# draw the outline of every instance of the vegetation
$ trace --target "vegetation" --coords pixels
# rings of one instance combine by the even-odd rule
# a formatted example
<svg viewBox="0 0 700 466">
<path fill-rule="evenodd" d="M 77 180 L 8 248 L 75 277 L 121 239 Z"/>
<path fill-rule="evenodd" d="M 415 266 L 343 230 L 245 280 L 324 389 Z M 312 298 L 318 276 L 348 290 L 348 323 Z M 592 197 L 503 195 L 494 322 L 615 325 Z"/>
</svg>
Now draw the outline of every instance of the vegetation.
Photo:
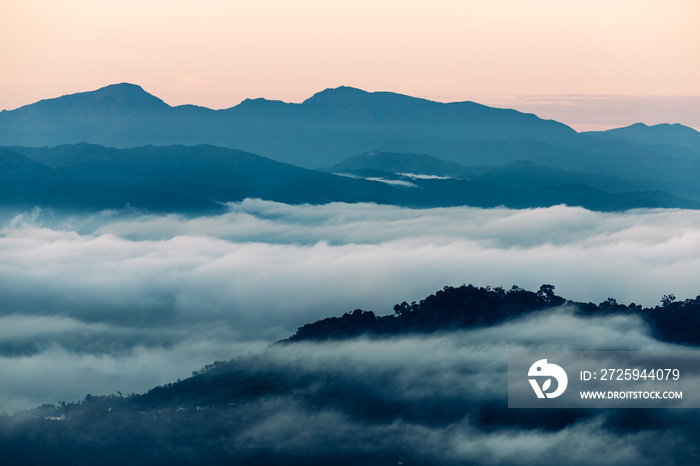
<svg viewBox="0 0 700 466">
<path fill-rule="evenodd" d="M 495 288 L 466 285 L 459 287 L 448 287 L 416 303 L 403 302 L 394 306 L 394 315 L 380 316 L 359 309 L 339 317 L 332 317 L 302 326 L 285 342 L 347 338 L 363 334 L 374 335 L 389 335 L 408 332 L 423 333 L 492 325 L 536 311 L 562 306 L 568 307 L 583 315 L 618 313 L 623 314 L 638 314 L 650 324 L 656 338 L 673 343 L 700 345 L 700 296 L 682 301 L 675 301 L 675 296 L 669 295 L 662 297 L 661 305 L 651 308 L 645 308 L 634 303 L 628 305 L 620 304 L 612 297 L 599 304 L 574 302 L 556 295 L 554 286 L 545 284 L 536 293 L 514 286 L 508 291 L 500 287 Z"/>
<path fill-rule="evenodd" d="M 269 353 L 303 348 L 302 341 L 332 345 L 360 335 L 370 338 L 412 335 L 489 326 L 535 312 L 564 306 L 582 315 L 638 314 L 648 321 L 660 340 L 699 345 L 700 297 L 680 302 L 667 294 L 655 308 L 619 304 L 611 298 L 601 303 L 574 303 L 554 294 L 554 286 L 544 284 L 536 293 L 515 286 L 510 289 L 468 286 L 448 287 L 418 302 L 394 305 L 394 315 L 381 316 L 358 310 L 301 327 L 294 335 L 261 353 L 212 364 L 181 381 L 154 388 L 144 394 L 97 396 L 88 395 L 80 402 L 49 404 L 10 416 L 0 414 L 0 447 L 3 464 L 348 464 L 464 464 L 437 451 L 425 449 L 432 430 L 443 433 L 463 428 L 472 433 L 506 432 L 511 435 L 519 429 L 535 432 L 557 431 L 594 417 L 611 436 L 644 430 L 653 436 L 677 435 L 673 451 L 659 450 L 665 460 L 691 464 L 697 459 L 700 425 L 694 410 L 668 414 L 664 409 L 631 415 L 627 410 L 509 410 L 497 392 L 482 399 L 464 395 L 461 391 L 438 390 L 410 364 L 399 367 L 388 364 L 370 373 L 351 365 L 316 365 L 306 362 L 315 350 L 313 345 L 297 359 L 272 358 Z M 406 380 L 423 380 L 428 390 L 417 397 Z M 416 444 L 412 431 L 426 433 Z"/>
</svg>

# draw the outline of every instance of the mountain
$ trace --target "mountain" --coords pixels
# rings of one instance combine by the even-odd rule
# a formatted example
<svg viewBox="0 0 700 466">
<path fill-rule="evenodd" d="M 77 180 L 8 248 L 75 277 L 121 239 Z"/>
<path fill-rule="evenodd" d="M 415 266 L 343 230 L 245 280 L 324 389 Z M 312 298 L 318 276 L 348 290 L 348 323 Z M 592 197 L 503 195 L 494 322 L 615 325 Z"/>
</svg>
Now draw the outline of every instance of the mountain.
<svg viewBox="0 0 700 466">
<path fill-rule="evenodd" d="M 55 188 L 63 182 L 57 172 L 14 151 L 4 148 L 0 148 L 0 194 L 0 200 L 3 205 L 12 205 L 25 202 L 29 204 L 52 194 Z"/>
<path fill-rule="evenodd" d="M 650 189 L 661 189 L 659 185 L 649 181 L 633 180 L 605 174 L 596 174 L 579 171 L 540 165 L 528 160 L 518 160 L 496 166 L 484 165 L 466 167 L 459 164 L 423 154 L 400 154 L 376 151 L 353 156 L 340 163 L 324 169 L 329 172 L 354 174 L 360 177 L 383 177 L 388 178 L 395 174 L 394 179 L 401 179 L 400 175 L 407 175 L 403 179 L 412 179 L 410 175 L 426 175 L 426 177 L 448 177 L 487 183 L 509 188 L 530 190 L 555 185 L 584 185 L 595 189 L 611 192 L 643 191 Z"/>
<path fill-rule="evenodd" d="M 93 210 L 133 208 L 144 208 L 152 211 L 214 213 L 221 210 L 220 206 L 213 202 L 199 198 L 184 196 L 176 192 L 165 192 L 122 182 L 116 179 L 108 179 L 98 180 L 94 178 L 77 176 L 62 170 L 49 167 L 7 148 L 0 148 L 0 206 L 4 209 L 26 209 L 36 206 L 72 210 Z"/>
<path fill-rule="evenodd" d="M 164 147 L 146 146 L 129 149 L 116 149 L 83 143 L 75 145 L 64 145 L 53 148 L 12 148 L 17 152 L 59 172 L 85 183 L 95 183 L 99 185 L 116 185 L 183 197 L 189 199 L 203 199 L 210 203 L 238 201 L 248 197 L 255 197 L 289 203 L 320 203 L 332 201 L 356 202 L 360 201 L 395 202 L 395 189 L 383 183 L 348 178 L 301 168 L 237 150 L 204 145 L 188 147 L 184 146 L 170 146 Z"/>
<path fill-rule="evenodd" d="M 484 173 L 482 167 L 492 167 L 491 177 L 469 176 L 473 182 L 481 181 L 508 188 L 529 190 L 561 185 L 584 186 L 609 193 L 645 191 L 644 199 L 658 198 L 652 205 L 686 205 L 671 200 L 683 198 L 700 203 L 700 156 L 696 153 L 698 132 L 679 125 L 637 126 L 596 133 L 577 133 L 566 125 L 513 110 L 492 108 L 472 102 L 441 103 L 389 92 L 370 92 L 348 87 L 325 89 L 300 104 L 249 98 L 233 108 L 218 111 L 190 105 L 172 107 L 133 84 L 117 84 L 97 90 L 42 101 L 0 114 L 0 144 L 12 147 L 36 147 L 86 143 L 119 149 L 153 146 L 222 147 L 263 156 L 272 160 L 306 168 L 331 167 L 332 171 L 377 170 L 383 172 L 464 175 L 460 167 L 469 167 L 468 174 Z M 331 191 L 320 189 L 312 195 L 308 186 L 297 196 L 288 184 L 286 193 L 276 192 L 259 177 L 257 186 L 244 185 L 252 180 L 245 178 L 238 196 L 248 194 L 287 199 L 291 202 L 319 202 L 324 199 L 396 202 L 406 205 L 432 205 L 455 205 L 477 202 L 434 192 L 420 200 L 416 192 L 388 191 L 385 186 L 338 181 Z M 193 189 L 191 179 L 180 184 L 191 191 L 188 195 L 214 200 L 237 198 L 221 179 L 216 187 Z M 131 172 L 122 167 L 120 183 L 132 184 L 141 175 L 130 160 Z M 512 201 L 514 194 L 501 192 L 498 199 L 484 204 L 522 205 Z M 542 168 L 537 173 L 512 164 L 528 161 Z M 87 165 L 69 167 L 76 176 L 98 176 L 79 172 L 88 169 Z M 464 194 L 476 185 L 466 188 L 466 180 L 458 191 Z M 283 180 L 269 183 L 285 187 Z M 40 160 L 48 166 L 55 166 L 47 159 Z M 221 175 L 214 167 L 210 175 Z M 527 196 L 528 202 L 540 202 Z M 391 180 L 381 176 L 385 184 Z"/>
<path fill-rule="evenodd" d="M 423 154 L 399 154 L 383 152 L 371 152 L 350 157 L 343 162 L 325 170 L 373 179 L 395 180 L 423 184 L 428 182 L 410 174 L 453 178 L 479 183 L 488 186 L 496 185 L 503 188 L 538 193 L 536 198 L 528 197 L 528 202 L 539 205 L 548 205 L 555 200 L 573 205 L 585 205 L 591 208 L 607 210 L 606 205 L 618 204 L 612 197 L 624 197 L 625 201 L 618 205 L 631 205 L 633 198 L 636 205 L 650 207 L 668 205 L 672 197 L 668 191 L 683 190 L 697 194 L 697 188 L 690 186 L 683 186 L 631 177 L 633 170 L 622 171 L 617 177 L 613 169 L 601 170 L 602 174 L 585 172 L 585 163 L 577 170 L 540 165 L 528 160 L 515 161 L 498 166 L 483 165 L 467 167 Z M 551 164 L 557 166 L 556 161 L 550 160 Z"/>
<path fill-rule="evenodd" d="M 507 184 L 501 185 L 477 179 L 456 179 L 422 178 L 383 172 L 365 179 L 361 176 L 344 176 L 298 167 L 241 151 L 207 145 L 193 146 L 146 146 L 129 149 L 117 149 L 82 143 L 48 148 L 15 147 L 2 149 L 6 156 L 0 160 L 5 206 L 28 207 L 35 205 L 45 207 L 91 209 L 118 208 L 126 206 L 159 211 L 207 213 L 226 202 L 239 201 L 245 198 L 258 198 L 286 203 L 370 202 L 420 208 L 458 206 L 529 208 L 565 204 L 603 211 L 648 207 L 700 208 L 700 203 L 657 190 L 641 189 L 619 193 L 578 184 L 541 184 L 526 188 Z M 438 160 L 425 156 L 412 157 L 406 154 L 402 159 L 440 164 Z M 454 167 L 447 163 L 442 166 Z"/>
<path fill-rule="evenodd" d="M 249 465 L 443 465 L 482 464 L 485 451 L 501 465 L 504 439 L 517 439 L 506 464 L 541 464 L 541 455 L 529 455 L 521 462 L 521 442 L 531 443 L 534 435 L 563 436 L 561 446 L 545 453 L 558 456 L 544 464 L 571 464 L 570 434 L 583 426 L 590 437 L 598 432 L 618 452 L 620 443 L 640 450 L 648 464 L 697 464 L 697 437 L 700 421 L 694 409 L 513 409 L 508 407 L 507 360 L 494 343 L 522 328 L 531 335 L 514 337 L 522 348 L 537 337 L 545 318 L 572 318 L 584 325 L 608 319 L 613 327 L 632 318 L 635 326 L 648 323 L 644 342 L 685 344 L 686 354 L 700 345 L 700 296 L 680 302 L 669 300 L 653 308 L 621 304 L 611 298 L 599 304 L 574 302 L 556 295 L 552 285 L 542 285 L 538 291 L 469 286 L 447 287 L 417 302 L 395 304 L 393 314 L 379 315 L 359 309 L 301 326 L 293 336 L 259 351 L 210 364 L 182 380 L 154 387 L 143 394 L 86 395 L 83 400 L 44 405 L 12 415 L 0 414 L 0 446 L 5 464 L 62 465 L 244 464 Z M 460 458 L 458 454 L 474 437 L 478 446 Z M 626 327 L 615 331 L 634 343 L 635 334 Z M 629 452 L 619 461 L 604 464 L 629 464 Z M 585 448 L 582 464 L 590 463 L 590 450 Z"/>
<path fill-rule="evenodd" d="M 693 153 L 686 153 L 687 157 L 700 159 L 700 133 L 694 129 L 680 124 L 662 124 L 650 126 L 643 123 L 637 123 L 630 126 L 603 131 L 584 133 L 606 139 L 615 139 L 628 141 L 643 144 L 661 146 L 672 146 L 684 148 Z M 678 150 L 677 154 L 684 154 Z"/>
<path fill-rule="evenodd" d="M 471 102 L 441 103 L 388 92 L 369 92 L 347 87 L 325 90 L 298 104 L 261 99 L 247 100 L 232 108 L 216 111 L 190 105 L 171 107 L 133 84 L 117 84 L 91 92 L 80 93 L 42 101 L 0 114 L 0 145 L 35 146 L 51 146 L 84 142 L 124 149 L 141 145 L 206 144 L 235 148 L 306 167 L 328 166 L 354 154 L 376 150 L 400 152 L 430 152 L 436 146 L 450 146 L 465 138 L 523 138 L 548 141 L 566 139 L 576 135 L 575 131 L 563 124 L 513 110 L 492 108 Z"/>
<path fill-rule="evenodd" d="M 128 131 L 130 141 L 147 143 L 151 132 L 155 129 L 160 116 L 171 108 L 161 100 L 147 93 L 139 86 L 128 84 L 119 84 L 110 86 L 91 92 L 85 92 L 42 101 L 11 111 L 0 112 L 0 140 L 11 145 L 46 145 L 69 144 L 93 140 L 116 141 Z"/>
<path fill-rule="evenodd" d="M 603 174 L 595 174 L 574 170 L 555 168 L 539 165 L 527 160 L 517 161 L 501 166 L 494 167 L 486 166 L 468 168 L 465 172 L 465 176 L 473 180 L 495 184 L 502 186 L 523 189 L 535 189 L 555 185 L 584 185 L 596 189 L 614 193 L 641 191 L 652 189 L 662 189 L 656 183 L 648 181 L 629 179 Z"/>
<path fill-rule="evenodd" d="M 326 171 L 337 173 L 342 172 L 349 172 L 366 169 L 400 174 L 407 173 L 434 176 L 460 176 L 467 171 L 466 167 L 425 154 L 398 153 L 374 151 L 353 156 L 340 163 L 324 169 Z"/>
<path fill-rule="evenodd" d="M 305 341 L 339 340 L 364 335 L 388 335 L 406 333 L 416 333 L 423 334 L 441 331 L 494 325 L 538 311 L 568 306 L 576 312 L 586 315 L 617 314 L 636 314 L 648 322 L 655 337 L 665 341 L 700 346 L 700 296 L 680 302 L 662 301 L 663 305 L 645 309 L 633 303 L 628 306 L 609 299 L 601 304 L 574 302 L 554 294 L 554 286 L 545 284 L 536 293 L 514 286 L 510 291 L 499 287 L 494 289 L 465 285 L 458 287 L 447 286 L 417 303 L 403 302 L 394 306 L 394 314 L 379 316 L 370 311 L 366 312 L 359 309 L 339 317 L 331 317 L 307 324 L 297 329 L 294 335 L 277 343 L 285 343 Z"/>
</svg>

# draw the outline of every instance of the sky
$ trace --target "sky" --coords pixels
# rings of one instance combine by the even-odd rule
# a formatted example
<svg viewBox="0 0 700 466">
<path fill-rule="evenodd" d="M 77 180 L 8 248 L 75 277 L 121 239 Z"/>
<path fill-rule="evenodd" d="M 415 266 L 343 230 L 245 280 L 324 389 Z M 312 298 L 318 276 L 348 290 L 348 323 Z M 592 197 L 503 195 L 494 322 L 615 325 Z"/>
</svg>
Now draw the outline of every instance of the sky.
<svg viewBox="0 0 700 466">
<path fill-rule="evenodd" d="M 137 393 L 187 376 L 208 364 L 262 350 L 272 342 L 291 336 L 299 326 L 360 308 L 381 315 L 391 314 L 396 303 L 418 301 L 447 286 L 516 286 L 535 291 L 544 283 L 555 285 L 557 294 L 570 300 L 599 303 L 611 297 L 624 304 L 658 305 L 664 295 L 673 294 L 680 300 L 697 297 L 700 256 L 700 212 L 666 209 L 605 213 L 563 206 L 520 210 L 459 207 L 436 209 L 415 209 L 367 204 L 290 205 L 250 199 L 230 205 L 230 211 L 217 216 L 190 218 L 173 215 L 122 216 L 110 211 L 87 216 L 53 218 L 52 213 L 35 210 L 0 222 L 0 410 L 10 412 L 47 403 L 83 399 L 86 394 Z M 649 329 L 637 321 L 633 333 L 621 327 L 613 339 L 587 333 L 561 339 L 563 346 L 577 341 L 578 349 L 595 349 L 597 344 L 614 345 L 616 349 L 631 349 L 641 340 L 631 334 L 648 335 Z M 553 335 L 581 331 L 582 322 L 568 320 Z M 522 335 L 535 344 L 538 338 L 523 329 Z M 599 326 L 614 328 L 614 322 L 604 321 Z"/>
<path fill-rule="evenodd" d="M 696 27 L 700 4 L 694 0 L 487 0 L 381 1 L 275 0 L 246 1 L 124 0 L 4 0 L 0 5 L 0 64 L 0 109 L 12 109 L 42 99 L 99 88 L 116 82 L 135 82 L 172 105 L 194 104 L 215 108 L 228 108 L 247 98 L 263 97 L 297 103 L 326 88 L 347 85 L 370 91 L 392 91 L 440 101 L 470 100 L 496 106 L 507 106 L 561 120 L 579 130 L 608 128 L 642 121 L 648 124 L 679 122 L 700 129 L 700 29 Z"/>
</svg>

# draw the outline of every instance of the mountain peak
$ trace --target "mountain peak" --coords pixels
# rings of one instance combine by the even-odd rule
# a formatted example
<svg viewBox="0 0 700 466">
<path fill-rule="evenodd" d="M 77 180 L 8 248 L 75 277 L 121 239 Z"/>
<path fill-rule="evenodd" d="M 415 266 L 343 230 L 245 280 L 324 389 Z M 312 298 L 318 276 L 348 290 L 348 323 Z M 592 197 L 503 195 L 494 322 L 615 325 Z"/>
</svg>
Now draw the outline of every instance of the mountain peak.
<svg viewBox="0 0 700 466">
<path fill-rule="evenodd" d="M 93 91 L 83 92 L 61 96 L 61 97 L 43 100 L 31 105 L 21 108 L 29 108 L 33 107 L 45 110 L 63 112 L 67 111 L 76 112 L 92 111 L 102 109 L 108 109 L 131 113 L 146 112 L 171 108 L 162 100 L 145 91 L 141 86 L 129 83 L 119 83 L 106 86 Z"/>
<path fill-rule="evenodd" d="M 642 133 L 654 134 L 671 133 L 671 132 L 680 134 L 681 133 L 689 134 L 698 133 L 695 129 L 678 123 L 664 123 L 652 125 L 648 125 L 640 122 L 625 127 L 617 128 L 605 131 L 604 133 L 617 134 L 634 131 Z M 604 132 L 594 132 L 599 134 Z"/>
<path fill-rule="evenodd" d="M 107 105 L 129 107 L 141 111 L 148 109 L 160 109 L 169 107 L 165 102 L 144 90 L 141 86 L 129 83 L 119 83 L 106 86 L 95 91 L 75 95 L 80 95 L 88 97 L 102 105 Z"/>
<path fill-rule="evenodd" d="M 279 100 L 275 100 L 263 98 L 246 98 L 236 107 L 249 108 L 266 108 L 283 107 L 289 104 Z"/>
<path fill-rule="evenodd" d="M 108 85 L 101 88 L 96 91 L 103 91 L 124 90 L 145 93 L 145 90 L 139 85 L 131 83 L 125 82 L 117 83 Z"/>
<path fill-rule="evenodd" d="M 626 127 L 612 129 L 607 132 L 613 132 L 626 130 L 653 131 L 673 131 L 698 132 L 694 129 L 679 123 L 664 123 L 653 125 L 648 125 L 644 123 L 640 122 Z"/>
<path fill-rule="evenodd" d="M 691 150 L 696 156 L 700 155 L 700 133 L 694 129 L 678 123 L 672 124 L 665 123 L 654 125 L 649 125 L 642 123 L 636 123 L 629 126 L 604 131 L 592 132 L 587 133 L 600 137 L 610 139 L 620 139 L 645 144 L 659 144 L 676 145 Z"/>
<path fill-rule="evenodd" d="M 360 97 L 364 97 L 372 93 L 360 89 L 347 86 L 342 86 L 335 88 L 328 88 L 315 94 L 311 97 L 303 102 L 305 104 L 310 103 L 319 104 L 327 104 L 345 101 L 355 100 Z"/>
</svg>

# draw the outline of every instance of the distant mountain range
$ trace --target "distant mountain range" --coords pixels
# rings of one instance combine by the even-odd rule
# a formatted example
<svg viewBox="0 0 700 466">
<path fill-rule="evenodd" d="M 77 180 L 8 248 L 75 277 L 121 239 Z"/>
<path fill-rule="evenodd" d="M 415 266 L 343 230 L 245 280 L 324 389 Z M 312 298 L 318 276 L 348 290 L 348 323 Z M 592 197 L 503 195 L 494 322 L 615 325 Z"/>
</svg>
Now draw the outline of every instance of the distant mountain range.
<svg viewBox="0 0 700 466">
<path fill-rule="evenodd" d="M 642 123 L 638 123 L 627 127 L 614 129 L 606 131 L 592 132 L 584 133 L 611 140 L 616 139 L 650 145 L 663 146 L 662 149 L 669 150 L 674 150 L 677 154 L 686 156 L 690 158 L 697 158 L 700 153 L 700 133 L 694 129 L 678 124 L 661 124 L 653 126 L 648 126 Z M 687 151 L 679 151 L 678 146 L 687 149 Z"/>
<path fill-rule="evenodd" d="M 236 150 L 204 145 L 191 147 L 181 146 L 156 147 L 148 146 L 131 149 L 115 149 L 83 143 L 75 145 L 64 145 L 53 148 L 26 148 L 0 149 L 7 166 L 0 175 L 3 180 L 2 201 L 5 205 L 29 206 L 33 204 L 50 207 L 67 207 L 76 209 L 133 207 L 159 211 L 200 212 L 217 209 L 220 203 L 254 197 L 289 203 L 308 203 L 374 201 L 394 202 L 389 194 L 395 190 L 387 184 L 336 176 L 331 174 L 300 168 Z"/>
<path fill-rule="evenodd" d="M 130 149 L 116 149 L 83 143 L 50 148 L 0 148 L 0 204 L 6 207 L 25 209 L 34 206 L 74 210 L 116 209 L 127 207 L 162 212 L 211 213 L 221 209 L 221 203 L 251 198 L 259 198 L 287 203 L 368 202 L 415 207 L 440 207 L 461 205 L 522 208 L 566 204 L 607 211 L 644 207 L 700 208 L 700 202 L 676 197 L 666 192 L 637 189 L 631 185 L 627 191 L 596 188 L 580 183 L 586 180 L 603 184 L 606 178 L 588 177 L 522 163 L 468 177 L 436 177 L 407 174 L 409 170 L 430 171 L 428 162 L 434 163 L 434 167 L 457 169 L 458 165 L 425 156 L 403 154 L 394 167 L 400 174 L 376 170 L 365 173 L 341 175 L 302 168 L 236 150 L 206 145 L 194 146 L 141 147 Z M 392 158 L 393 154 L 376 154 L 375 159 Z M 531 180 L 527 186 L 516 181 L 520 178 Z M 424 161 L 423 166 L 412 163 L 414 159 Z"/>
<path fill-rule="evenodd" d="M 208 144 L 239 149 L 309 168 L 331 165 L 355 154 L 375 150 L 435 153 L 435 150 L 459 153 L 465 138 L 524 138 L 548 141 L 565 139 L 577 133 L 559 122 L 542 120 L 533 115 L 510 110 L 491 108 L 471 102 L 440 103 L 387 92 L 370 93 L 347 87 L 324 90 L 298 105 L 262 99 L 246 100 L 232 108 L 217 111 L 190 105 L 171 107 L 134 84 L 116 84 L 94 91 L 45 100 L 14 110 L 0 113 L 0 145 L 51 146 L 84 142 L 119 148 L 126 148 L 144 145 L 189 145 Z"/>
<path fill-rule="evenodd" d="M 419 174 L 431 176 L 450 176 L 457 177 L 465 175 L 468 171 L 466 167 L 454 162 L 445 161 L 429 155 L 422 154 L 400 153 L 374 151 L 352 156 L 342 162 L 325 169 L 330 172 L 351 173 L 360 170 L 374 170 L 379 172 L 402 173 Z"/>
<path fill-rule="evenodd" d="M 117 84 L 94 91 L 45 100 L 11 111 L 0 112 L 0 180 L 0 204 L 15 206 L 43 205 L 72 208 L 115 208 L 126 205 L 160 211 L 212 211 L 222 202 L 258 197 L 283 202 L 376 202 L 418 207 L 458 205 L 528 207 L 565 203 L 600 210 L 615 210 L 642 207 L 673 207 L 696 208 L 700 205 L 700 132 L 680 125 L 636 125 L 604 132 L 578 133 L 564 124 L 511 110 L 491 108 L 471 102 L 440 103 L 387 92 L 371 93 L 348 87 L 324 90 L 298 105 L 256 98 L 222 111 L 187 105 L 172 107 L 133 84 Z"/>
</svg>

